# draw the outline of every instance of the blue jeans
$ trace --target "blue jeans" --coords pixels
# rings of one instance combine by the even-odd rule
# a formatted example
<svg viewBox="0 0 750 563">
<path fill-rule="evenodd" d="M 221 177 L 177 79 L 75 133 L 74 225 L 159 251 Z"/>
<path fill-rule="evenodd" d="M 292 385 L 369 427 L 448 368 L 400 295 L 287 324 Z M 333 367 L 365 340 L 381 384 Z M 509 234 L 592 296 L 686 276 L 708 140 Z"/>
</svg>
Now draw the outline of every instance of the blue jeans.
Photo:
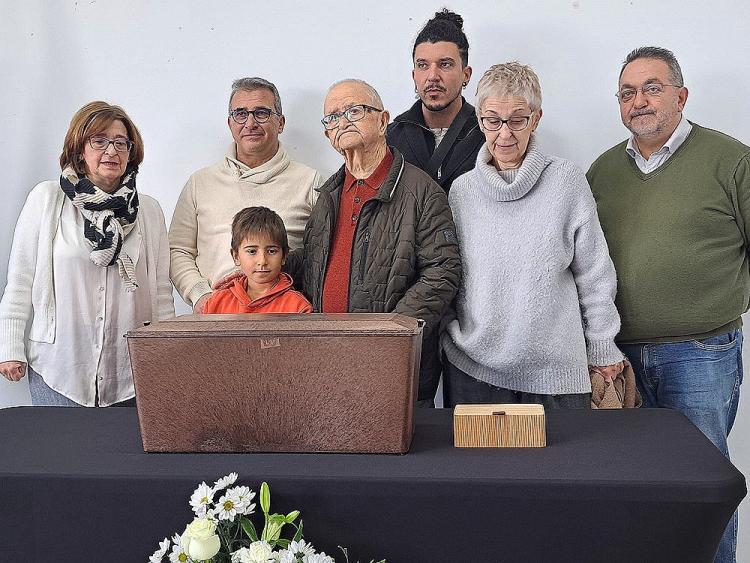
<svg viewBox="0 0 750 563">
<path fill-rule="evenodd" d="M 634 369 L 638 388 L 642 396 L 644 407 L 664 407 L 678 410 L 687 416 L 725 456 L 729 458 L 727 439 L 735 420 L 743 374 L 741 350 L 743 339 L 742 330 L 710 337 L 702 340 L 654 344 L 618 344 L 630 361 Z M 722 563 L 731 563 L 735 561 L 737 533 L 737 513 L 735 512 L 727 527 L 721 540 L 715 561 Z"/>
<path fill-rule="evenodd" d="M 33 406 L 79 407 L 83 406 L 52 389 L 45 383 L 42 377 L 38 374 L 29 366 L 27 366 L 27 374 L 29 385 L 30 394 Z M 111 406 L 123 406 L 136 407 L 135 398 L 117 403 Z"/>
</svg>

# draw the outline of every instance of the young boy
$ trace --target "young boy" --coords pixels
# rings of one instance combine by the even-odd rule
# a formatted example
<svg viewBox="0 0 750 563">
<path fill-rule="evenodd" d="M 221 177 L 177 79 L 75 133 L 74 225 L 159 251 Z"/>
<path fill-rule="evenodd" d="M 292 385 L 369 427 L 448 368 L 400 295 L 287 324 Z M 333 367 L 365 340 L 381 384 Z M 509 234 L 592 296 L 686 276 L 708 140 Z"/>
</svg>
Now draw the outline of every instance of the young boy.
<svg viewBox="0 0 750 563">
<path fill-rule="evenodd" d="M 282 220 L 275 212 L 265 207 L 248 207 L 235 214 L 232 224 L 231 254 L 235 263 L 244 275 L 237 277 L 229 287 L 215 291 L 205 304 L 204 313 L 309 313 L 313 310 L 311 305 L 303 295 L 292 288 L 292 278 L 281 270 L 289 250 L 286 230 Z"/>
</svg>

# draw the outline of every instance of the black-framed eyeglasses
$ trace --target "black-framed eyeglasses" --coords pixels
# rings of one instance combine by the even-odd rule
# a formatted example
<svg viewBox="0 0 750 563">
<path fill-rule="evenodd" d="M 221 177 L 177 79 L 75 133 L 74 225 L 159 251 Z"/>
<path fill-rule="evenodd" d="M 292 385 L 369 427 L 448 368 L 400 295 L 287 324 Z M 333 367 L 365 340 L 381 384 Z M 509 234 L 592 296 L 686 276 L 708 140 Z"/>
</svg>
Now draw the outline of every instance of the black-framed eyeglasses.
<svg viewBox="0 0 750 563">
<path fill-rule="evenodd" d="M 323 117 L 321 122 L 326 130 L 330 130 L 335 129 L 339 125 L 341 117 L 345 117 L 350 122 L 355 122 L 364 118 L 367 113 L 371 111 L 381 112 L 385 110 L 364 104 L 357 104 L 359 105 L 354 105 L 342 112 L 331 113 Z"/>
<path fill-rule="evenodd" d="M 676 88 L 682 88 L 682 86 L 671 84 L 654 83 L 645 84 L 638 88 L 630 88 L 632 87 L 623 88 L 615 94 L 615 95 L 621 103 L 625 103 L 633 99 L 639 90 L 646 96 L 651 97 L 658 97 L 664 92 L 664 88 L 668 86 Z"/>
<path fill-rule="evenodd" d="M 245 108 L 239 108 L 229 111 L 229 116 L 238 124 L 245 124 L 252 113 L 255 122 L 260 124 L 268 122 L 272 115 L 280 115 L 277 112 L 270 108 L 261 107 L 253 110 L 249 110 Z"/>
<path fill-rule="evenodd" d="M 534 112 L 526 116 L 513 116 L 508 119 L 503 119 L 497 116 L 480 116 L 480 120 L 484 129 L 491 131 L 499 131 L 505 123 L 507 126 L 510 131 L 518 132 L 524 130 L 528 127 L 531 118 Z"/>
<path fill-rule="evenodd" d="M 117 152 L 129 152 L 132 148 L 134 144 L 133 142 L 127 139 L 117 138 L 119 139 L 109 139 L 103 136 L 93 136 L 88 139 L 90 147 L 95 150 L 107 150 L 107 149 L 111 143 Z"/>
</svg>

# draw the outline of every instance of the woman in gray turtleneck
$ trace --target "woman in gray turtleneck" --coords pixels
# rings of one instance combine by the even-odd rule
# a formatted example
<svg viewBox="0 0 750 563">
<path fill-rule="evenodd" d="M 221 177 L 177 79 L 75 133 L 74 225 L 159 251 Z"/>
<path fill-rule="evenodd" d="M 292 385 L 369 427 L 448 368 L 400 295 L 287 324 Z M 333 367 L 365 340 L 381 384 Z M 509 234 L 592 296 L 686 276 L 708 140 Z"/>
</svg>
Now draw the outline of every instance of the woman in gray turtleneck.
<svg viewBox="0 0 750 563">
<path fill-rule="evenodd" d="M 533 136 L 541 118 L 541 88 L 533 69 L 515 62 L 492 66 L 483 76 L 477 89 L 477 115 L 486 140 L 478 155 L 475 168 L 455 181 L 448 197 L 456 223 L 464 275 L 456 303 L 456 318 L 449 322 L 442 336 L 446 407 L 461 403 L 541 403 L 547 408 L 588 408 L 590 403 L 589 366 L 596 366 L 609 378 L 620 370 L 623 356 L 613 341 L 621 324 L 614 304 L 616 277 L 596 211 L 596 206 L 583 172 L 571 162 L 541 153 Z"/>
</svg>

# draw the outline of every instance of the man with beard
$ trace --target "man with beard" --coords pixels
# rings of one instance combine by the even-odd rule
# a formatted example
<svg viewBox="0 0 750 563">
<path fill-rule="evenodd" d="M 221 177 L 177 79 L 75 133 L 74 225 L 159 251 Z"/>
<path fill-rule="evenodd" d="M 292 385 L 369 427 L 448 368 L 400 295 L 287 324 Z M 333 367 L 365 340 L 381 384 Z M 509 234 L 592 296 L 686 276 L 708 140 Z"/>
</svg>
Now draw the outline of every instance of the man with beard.
<svg viewBox="0 0 750 563">
<path fill-rule="evenodd" d="M 617 94 L 622 122 L 632 132 L 631 138 L 607 151 L 594 162 L 587 175 L 597 202 L 599 216 L 620 283 L 616 300 L 622 323 L 617 343 L 633 365 L 644 406 L 673 408 L 682 412 L 728 457 L 727 438 L 735 419 L 742 376 L 742 314 L 747 310 L 750 291 L 747 250 L 750 233 L 750 148 L 731 137 L 688 121 L 682 114 L 689 94 L 674 53 L 660 47 L 642 47 L 631 52 L 623 62 Z M 716 561 L 735 561 L 737 519 L 735 513 L 721 540 Z"/>
<path fill-rule="evenodd" d="M 408 111 L 398 116 L 390 125 L 387 132 L 388 144 L 397 148 L 408 162 L 424 170 L 447 192 L 454 179 L 474 167 L 477 154 L 484 141 L 484 137 L 478 126 L 474 107 L 462 97 L 461 92 L 468 84 L 473 70 L 468 65 L 468 41 L 463 31 L 463 18 L 456 13 L 443 9 L 427 22 L 416 38 L 412 54 L 414 66 L 412 73 L 416 93 L 419 99 Z"/>
</svg>

